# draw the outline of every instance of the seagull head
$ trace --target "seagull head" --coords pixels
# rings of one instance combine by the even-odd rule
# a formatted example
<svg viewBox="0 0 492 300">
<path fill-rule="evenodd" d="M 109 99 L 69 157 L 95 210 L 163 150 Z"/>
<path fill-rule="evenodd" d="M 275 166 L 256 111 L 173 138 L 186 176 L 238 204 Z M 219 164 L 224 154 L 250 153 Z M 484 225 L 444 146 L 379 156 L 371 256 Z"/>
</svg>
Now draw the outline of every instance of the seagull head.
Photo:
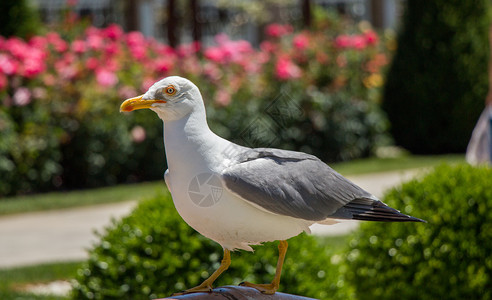
<svg viewBox="0 0 492 300">
<path fill-rule="evenodd" d="M 178 120 L 188 115 L 198 109 L 204 110 L 202 98 L 198 88 L 190 81 L 184 78 L 177 76 L 169 76 L 153 84 L 145 94 L 125 100 L 120 107 L 120 112 L 130 112 L 134 110 L 147 108 L 152 110 L 157 113 L 160 118 L 164 121 Z"/>
</svg>

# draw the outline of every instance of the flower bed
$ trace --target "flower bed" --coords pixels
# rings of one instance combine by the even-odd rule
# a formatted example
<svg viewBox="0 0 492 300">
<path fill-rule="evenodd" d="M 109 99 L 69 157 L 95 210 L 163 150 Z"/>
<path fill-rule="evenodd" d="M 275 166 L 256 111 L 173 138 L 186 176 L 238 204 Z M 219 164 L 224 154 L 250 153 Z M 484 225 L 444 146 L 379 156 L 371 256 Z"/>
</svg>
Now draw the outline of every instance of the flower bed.
<svg viewBox="0 0 492 300">
<path fill-rule="evenodd" d="M 223 34 L 216 36 L 216 45 L 203 49 L 199 43 L 182 45 L 175 49 L 135 32 L 124 33 L 117 24 L 101 29 L 91 27 L 75 38 L 64 39 L 55 31 L 26 41 L 16 38 L 0 38 L 0 177 L 0 195 L 49 190 L 55 188 L 78 188 L 149 179 L 161 178 L 165 165 L 161 136 L 161 124 L 151 111 L 120 115 L 118 109 L 122 99 L 144 93 L 153 82 L 168 75 L 179 75 L 189 78 L 200 87 L 207 105 L 211 127 L 222 136 L 250 146 L 274 146 L 311 152 L 329 161 L 350 159 L 370 154 L 375 145 L 385 139 L 387 123 L 377 104 L 382 83 L 381 69 L 387 64 L 387 55 L 379 36 L 371 28 L 344 27 L 349 33 L 340 34 L 341 20 L 327 18 L 312 31 L 295 32 L 289 25 L 274 24 L 266 27 L 266 38 L 256 50 L 246 41 L 233 41 Z"/>
</svg>

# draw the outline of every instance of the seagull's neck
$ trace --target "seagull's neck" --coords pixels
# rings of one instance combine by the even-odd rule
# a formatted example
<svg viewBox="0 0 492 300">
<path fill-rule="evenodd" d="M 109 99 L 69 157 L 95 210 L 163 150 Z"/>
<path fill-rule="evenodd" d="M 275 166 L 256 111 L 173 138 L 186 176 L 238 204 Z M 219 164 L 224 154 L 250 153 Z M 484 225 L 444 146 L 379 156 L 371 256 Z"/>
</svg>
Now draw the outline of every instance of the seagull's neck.
<svg viewBox="0 0 492 300">
<path fill-rule="evenodd" d="M 168 165 L 170 172 L 174 172 L 186 166 L 184 165 L 191 165 L 195 168 L 213 168 L 213 164 L 214 158 L 227 141 L 214 134 L 208 126 L 204 109 L 191 112 L 190 114 L 178 120 L 174 120 L 164 121 L 164 138 L 165 148 Z"/>
</svg>

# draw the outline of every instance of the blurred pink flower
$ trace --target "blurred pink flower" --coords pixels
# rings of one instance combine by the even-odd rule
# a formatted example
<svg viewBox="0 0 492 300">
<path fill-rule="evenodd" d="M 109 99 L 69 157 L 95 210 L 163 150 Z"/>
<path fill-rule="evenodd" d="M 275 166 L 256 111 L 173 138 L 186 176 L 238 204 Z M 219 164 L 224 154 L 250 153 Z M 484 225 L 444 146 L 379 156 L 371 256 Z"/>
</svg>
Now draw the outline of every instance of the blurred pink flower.
<svg viewBox="0 0 492 300">
<path fill-rule="evenodd" d="M 15 105 L 20 106 L 24 106 L 30 103 L 31 101 L 31 93 L 28 88 L 23 87 L 19 87 L 15 92 L 13 96 L 13 100 Z"/>
<path fill-rule="evenodd" d="M 267 26 L 265 30 L 266 35 L 271 37 L 278 38 L 283 36 L 292 32 L 293 30 L 292 26 L 288 24 L 283 25 L 281 24 L 274 23 Z"/>
<path fill-rule="evenodd" d="M 48 43 L 47 39 L 43 36 L 33 36 L 29 41 L 29 45 L 37 49 L 45 51 L 48 44 Z"/>
<path fill-rule="evenodd" d="M 361 50 L 366 48 L 367 46 L 367 40 L 365 35 L 339 35 L 335 40 L 335 47 L 344 49 L 349 48 Z"/>
<path fill-rule="evenodd" d="M 22 75 L 27 78 L 32 78 L 43 72 L 45 69 L 45 65 L 44 60 L 40 59 L 32 58 L 26 58 L 28 59 L 24 60 L 23 65 Z"/>
<path fill-rule="evenodd" d="M 126 41 L 127 43 L 130 47 L 135 46 L 145 46 L 145 39 L 144 35 L 140 32 L 136 31 L 131 31 L 133 32 L 129 32 L 126 36 Z"/>
<path fill-rule="evenodd" d="M 365 36 L 361 35 L 354 35 L 356 36 L 352 36 L 351 46 L 355 49 L 361 50 L 366 48 L 367 44 Z"/>
<path fill-rule="evenodd" d="M 164 73 L 172 69 L 173 67 L 173 60 L 166 57 L 159 57 L 155 62 L 155 68 L 157 72 Z"/>
<path fill-rule="evenodd" d="M 139 143 L 143 142 L 146 138 L 146 133 L 145 129 L 141 126 L 137 125 L 131 131 L 131 135 L 133 142 L 138 143 Z"/>
<path fill-rule="evenodd" d="M 199 76 L 202 72 L 202 67 L 200 61 L 197 56 L 190 56 L 186 59 L 184 59 L 180 65 L 182 71 L 189 74 Z"/>
<path fill-rule="evenodd" d="M 216 94 L 215 97 L 215 102 L 222 106 L 227 106 L 231 101 L 231 97 L 230 93 L 223 89 L 219 89 Z"/>
<path fill-rule="evenodd" d="M 374 45 L 378 43 L 379 39 L 379 38 L 376 32 L 372 30 L 367 30 L 364 34 L 366 41 L 367 44 L 370 45 Z"/>
<path fill-rule="evenodd" d="M 265 52 L 271 53 L 275 51 L 276 51 L 277 47 L 275 44 L 270 41 L 264 41 L 260 43 L 260 49 Z"/>
<path fill-rule="evenodd" d="M 217 63 L 221 63 L 225 62 L 225 58 L 224 53 L 220 47 L 209 47 L 204 51 L 204 55 L 206 59 L 210 60 Z"/>
<path fill-rule="evenodd" d="M 96 69 L 96 80 L 99 85 L 103 87 L 111 87 L 115 85 L 118 81 L 118 79 L 115 73 L 103 68 L 98 68 L 100 69 Z"/>
<path fill-rule="evenodd" d="M 108 55 L 111 56 L 119 53 L 120 49 L 119 44 L 115 42 L 111 42 L 107 44 L 106 44 L 104 48 L 104 52 Z"/>
<path fill-rule="evenodd" d="M 173 58 L 176 54 L 176 51 L 171 47 L 167 45 L 158 43 L 155 46 L 155 50 L 158 54 L 166 56 L 173 56 Z"/>
<path fill-rule="evenodd" d="M 125 99 L 133 97 L 137 94 L 137 92 L 134 87 L 128 86 L 122 86 L 118 91 L 119 97 L 123 99 Z"/>
<path fill-rule="evenodd" d="M 124 33 L 120 26 L 116 24 L 112 24 L 103 30 L 105 36 L 110 39 L 113 40 L 117 40 L 121 38 L 124 34 Z"/>
<path fill-rule="evenodd" d="M 70 80 L 77 76 L 77 70 L 75 66 L 69 64 L 65 64 L 56 70 L 58 70 L 58 73 L 62 79 L 66 80 Z"/>
<path fill-rule="evenodd" d="M 335 46 L 338 48 L 347 48 L 351 46 L 352 44 L 351 37 L 348 35 L 343 34 L 336 37 L 335 42 Z"/>
<path fill-rule="evenodd" d="M 302 51 L 302 50 L 306 49 L 309 45 L 309 39 L 307 35 L 302 33 L 294 37 L 293 42 L 293 46 L 297 49 Z"/>
<path fill-rule="evenodd" d="M 142 59 L 146 58 L 146 48 L 144 44 L 138 45 L 130 46 L 129 50 L 133 57 L 138 60 L 144 60 Z"/>
<path fill-rule="evenodd" d="M 242 66 L 245 72 L 247 72 L 249 74 L 253 74 L 258 73 L 261 69 L 262 62 L 258 59 L 258 56 L 255 57 L 247 57 L 237 63 Z"/>
<path fill-rule="evenodd" d="M 5 54 L 0 54 L 0 71 L 5 74 L 8 75 L 12 75 L 16 73 L 18 69 L 18 65 L 17 61 L 16 61 L 9 56 Z"/>
<path fill-rule="evenodd" d="M 23 59 L 27 54 L 29 52 L 29 48 L 27 44 L 22 40 L 16 37 L 8 38 L 5 42 L 5 49 L 9 52 L 15 57 L 19 59 Z"/>
<path fill-rule="evenodd" d="M 86 61 L 85 63 L 85 67 L 90 70 L 94 70 L 99 66 L 99 62 L 97 58 L 93 57 L 89 57 Z"/>
<path fill-rule="evenodd" d="M 301 69 L 286 56 L 281 56 L 277 61 L 275 68 L 275 74 L 278 78 L 282 80 L 286 80 L 300 78 L 302 74 L 302 73 Z"/>
<path fill-rule="evenodd" d="M 191 42 L 193 43 L 179 45 L 176 50 L 177 55 L 181 57 L 187 57 L 193 55 L 198 52 L 201 48 L 201 46 L 200 42 L 194 41 L 196 42 Z"/>
<path fill-rule="evenodd" d="M 105 69 L 112 72 L 116 72 L 116 71 L 120 70 L 120 68 L 119 61 L 114 58 L 110 58 L 105 60 L 104 67 Z"/>
<path fill-rule="evenodd" d="M 39 49 L 34 47 L 30 47 L 29 51 L 25 56 L 24 58 L 27 59 L 44 60 L 48 55 L 49 54 Z"/>
<path fill-rule="evenodd" d="M 86 28 L 85 32 L 85 36 L 88 37 L 88 36 L 97 35 L 97 36 L 101 35 L 101 29 L 98 28 L 93 26 L 89 26 L 91 27 Z"/>
<path fill-rule="evenodd" d="M 235 62 L 237 63 L 243 60 L 243 57 L 248 54 L 254 52 L 253 48 L 249 42 L 242 40 L 235 41 L 231 41 L 227 35 L 223 34 L 220 34 L 215 37 L 215 40 L 218 46 L 212 47 L 207 48 L 204 52 L 204 57 L 212 61 L 220 64 L 224 64 L 230 62 Z"/>
<path fill-rule="evenodd" d="M 54 32 L 48 32 L 50 33 L 46 34 L 46 38 L 49 44 L 51 44 L 57 52 L 63 52 L 67 50 L 68 48 L 68 44 L 62 39 L 61 38 L 58 33 Z"/>
<path fill-rule="evenodd" d="M 92 34 L 87 37 L 87 46 L 92 50 L 98 50 L 102 49 L 103 45 L 104 45 L 104 41 L 102 37 L 98 35 Z"/>
<path fill-rule="evenodd" d="M 71 50 L 76 53 L 82 53 L 86 52 L 86 45 L 85 41 L 80 40 L 77 40 L 73 41 L 71 46 Z"/>
<path fill-rule="evenodd" d="M 154 83 L 156 81 L 155 78 L 151 78 L 147 77 L 143 79 L 140 89 L 142 90 L 140 91 L 146 92 Z"/>
<path fill-rule="evenodd" d="M 205 76 L 209 78 L 208 79 L 212 81 L 216 81 L 220 79 L 222 76 L 222 72 L 216 64 L 212 63 L 205 63 L 203 71 Z"/>
<path fill-rule="evenodd" d="M 0 91 L 3 91 L 8 85 L 8 81 L 6 76 L 2 73 L 0 73 Z"/>
</svg>

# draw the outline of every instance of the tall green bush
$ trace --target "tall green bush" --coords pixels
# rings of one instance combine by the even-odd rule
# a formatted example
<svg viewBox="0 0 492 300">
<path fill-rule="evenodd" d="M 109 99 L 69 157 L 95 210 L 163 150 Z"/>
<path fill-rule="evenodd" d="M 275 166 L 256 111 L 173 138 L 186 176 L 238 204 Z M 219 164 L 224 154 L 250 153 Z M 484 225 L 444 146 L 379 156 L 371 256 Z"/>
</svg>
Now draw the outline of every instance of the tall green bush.
<svg viewBox="0 0 492 300">
<path fill-rule="evenodd" d="M 392 126 L 391 130 L 396 143 L 415 153 L 439 153 L 464 152 L 474 126 L 483 107 L 488 88 L 488 69 L 489 49 L 488 34 L 490 22 L 489 14 L 490 2 L 485 0 L 469 1 L 451 0 L 407 1 L 402 30 L 398 37 L 398 48 L 388 74 L 384 94 L 383 107 L 387 113 Z"/>
<path fill-rule="evenodd" d="M 100 235 L 100 239 L 89 252 L 90 258 L 78 272 L 72 297 L 76 299 L 148 299 L 169 296 L 171 293 L 198 285 L 218 267 L 222 258 L 222 248 L 214 242 L 202 236 L 188 226 L 176 212 L 169 194 L 158 193 L 154 198 L 143 201 L 131 215 L 113 223 L 104 233 Z M 289 246 L 282 274 L 280 291 L 324 299 L 329 298 L 336 293 L 343 299 L 343 293 L 337 286 L 337 271 L 330 262 L 331 247 L 317 241 L 314 237 L 303 234 L 289 240 Z M 238 284 L 244 280 L 260 283 L 270 283 L 274 275 L 278 256 L 277 243 L 266 243 L 262 246 L 255 247 L 255 253 L 240 251 L 232 252 L 232 263 L 229 269 L 216 280 L 215 286 Z"/>
<path fill-rule="evenodd" d="M 411 181 L 390 191 L 383 200 L 389 205 L 402 208 L 403 212 L 425 219 L 429 223 L 415 224 L 387 224 L 369 223 L 363 224 L 351 241 L 345 265 L 344 275 L 349 284 L 354 286 L 358 299 L 492 299 L 492 191 L 491 187 L 492 169 L 485 167 L 474 167 L 467 165 L 448 166 L 442 165 L 421 179 Z"/>
<path fill-rule="evenodd" d="M 0 21 L 0 36 L 4 36 L 8 37 L 13 36 L 17 36 L 25 38 L 38 34 L 41 23 L 37 11 L 32 8 L 29 4 L 30 1 L 26 0 L 2 0 L 0 3 Z"/>
</svg>

